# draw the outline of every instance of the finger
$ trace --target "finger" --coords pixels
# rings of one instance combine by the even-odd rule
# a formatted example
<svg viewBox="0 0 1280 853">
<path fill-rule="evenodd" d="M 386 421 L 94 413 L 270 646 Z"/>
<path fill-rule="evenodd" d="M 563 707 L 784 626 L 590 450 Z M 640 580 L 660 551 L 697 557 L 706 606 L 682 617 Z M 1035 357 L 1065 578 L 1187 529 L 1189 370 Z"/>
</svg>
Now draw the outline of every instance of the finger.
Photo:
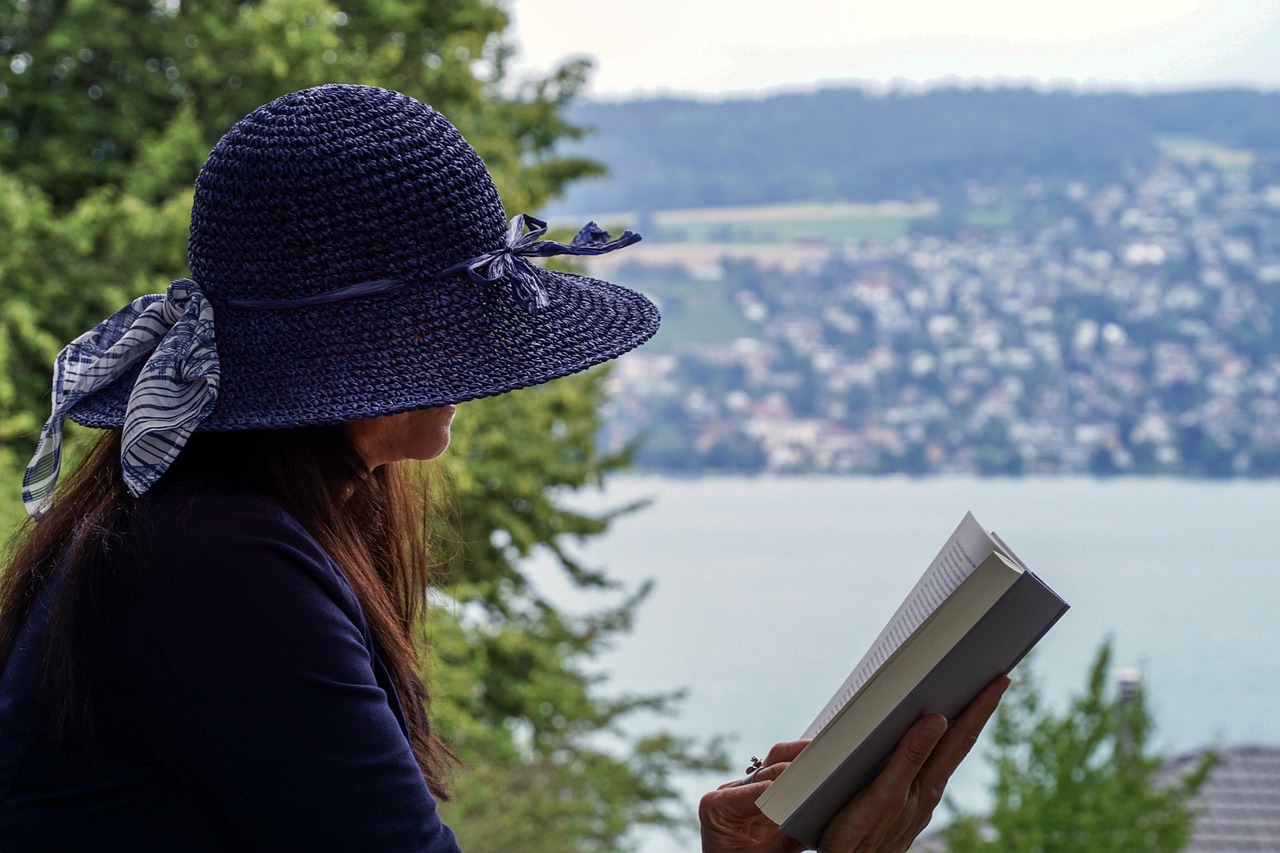
<svg viewBox="0 0 1280 853">
<path fill-rule="evenodd" d="M 924 716 L 912 726 L 899 742 L 885 767 L 864 791 L 868 798 L 880 803 L 885 810 L 892 808 L 895 814 L 906 800 L 914 781 L 947 730 L 946 719 L 937 713 Z"/>
<path fill-rule="evenodd" d="M 767 779 L 775 778 L 781 773 L 781 769 L 767 776 L 763 775 L 764 768 L 779 765 L 787 765 L 810 743 L 809 739 L 800 740 L 775 744 L 768 753 L 764 762 L 760 762 L 758 758 L 752 756 L 753 767 L 759 761 L 759 766 L 753 771 L 749 769 L 743 779 L 734 780 L 721 784 L 718 789 L 740 786 L 748 780 Z"/>
<path fill-rule="evenodd" d="M 762 768 L 754 773 L 750 778 L 752 784 L 767 781 L 771 781 L 777 778 L 790 766 L 790 762 L 775 763 Z"/>
<path fill-rule="evenodd" d="M 760 782 L 775 780 L 789 766 L 790 762 L 783 762 L 763 767 L 742 779 L 730 781 L 718 786 L 717 790 L 733 787 L 739 787 Z"/>
<path fill-rule="evenodd" d="M 835 817 L 824 833 L 820 849 L 831 850 L 857 849 L 880 850 L 879 843 L 894 827 L 916 822 L 914 813 L 904 814 L 909 804 L 913 782 L 947 728 L 945 718 L 937 713 L 920 718 L 903 736 L 885 767 L 873 781 L 850 801 Z"/>
<path fill-rule="evenodd" d="M 713 805 L 721 812 L 738 816 L 753 816 L 759 812 L 754 802 L 769 786 L 769 780 L 744 784 L 735 784 L 728 787 L 721 787 L 703 797 L 703 805 Z"/>
<path fill-rule="evenodd" d="M 699 817 L 704 848 L 721 850 L 751 847 L 768 838 L 781 839 L 774 824 L 761 813 L 756 805 L 756 799 L 770 786 L 769 780 L 735 787 L 718 789 L 705 795 L 699 805 Z"/>
<path fill-rule="evenodd" d="M 770 750 L 763 764 L 768 765 L 792 761 L 811 742 L 806 739 L 775 744 Z"/>
<path fill-rule="evenodd" d="M 1000 676 L 988 685 L 957 718 L 934 749 L 924 767 L 919 774 L 919 783 L 922 796 L 933 807 L 941 798 L 942 790 L 957 767 L 969 753 L 986 723 L 994 712 L 1011 679 L 1006 676 Z"/>
</svg>

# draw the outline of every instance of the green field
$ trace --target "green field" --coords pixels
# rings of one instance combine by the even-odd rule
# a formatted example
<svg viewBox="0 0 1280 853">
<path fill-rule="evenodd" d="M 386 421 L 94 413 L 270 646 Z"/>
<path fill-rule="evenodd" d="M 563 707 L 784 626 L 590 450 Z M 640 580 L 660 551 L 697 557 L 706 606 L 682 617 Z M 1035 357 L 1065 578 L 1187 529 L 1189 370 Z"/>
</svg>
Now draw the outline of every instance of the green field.
<svg viewBox="0 0 1280 853">
<path fill-rule="evenodd" d="M 962 220 L 965 225 L 979 228 L 998 229 L 1010 226 L 1013 222 L 1012 216 L 1006 212 L 985 210 L 969 211 L 962 214 Z"/>
<path fill-rule="evenodd" d="M 1193 136 L 1162 136 L 1156 140 L 1161 153 L 1173 160 L 1191 164 L 1206 162 L 1223 169 L 1248 169 L 1253 163 L 1256 155 L 1251 151 L 1235 149 Z"/>
<path fill-rule="evenodd" d="M 727 282 L 702 280 L 690 276 L 679 268 L 628 265 L 619 272 L 618 279 L 654 298 L 662 308 L 662 323 L 659 332 L 646 347 L 647 352 L 669 351 L 684 343 L 726 343 L 740 337 L 752 336 L 758 333 L 744 318 L 735 305 Z"/>
<path fill-rule="evenodd" d="M 784 244 L 809 241 L 832 243 L 864 239 L 892 239 L 905 234 L 914 219 L 937 214 L 937 205 L 929 202 L 912 203 L 884 202 L 880 203 L 804 203 L 738 207 L 663 210 L 654 212 L 650 223 L 646 223 L 653 239 L 669 243 L 728 244 L 739 243 L 762 244 Z"/>
<path fill-rule="evenodd" d="M 904 235 L 914 216 L 860 216 L 844 218 L 819 218 L 750 222 L 693 222 L 676 225 L 657 225 L 655 239 L 665 242 L 700 243 L 788 243 L 800 240 L 820 240 L 837 243 L 848 240 L 871 239 L 889 240 Z"/>
</svg>

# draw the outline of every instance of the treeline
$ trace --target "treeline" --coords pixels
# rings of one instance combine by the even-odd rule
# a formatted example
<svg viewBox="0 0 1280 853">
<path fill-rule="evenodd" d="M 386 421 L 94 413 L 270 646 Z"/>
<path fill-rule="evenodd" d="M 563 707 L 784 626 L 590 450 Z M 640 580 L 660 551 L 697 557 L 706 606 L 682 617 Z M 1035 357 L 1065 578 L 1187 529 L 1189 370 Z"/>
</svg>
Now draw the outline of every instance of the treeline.
<svg viewBox="0 0 1280 853">
<path fill-rule="evenodd" d="M 552 212 L 656 209 L 786 202 L 900 199 L 918 197 L 949 199 L 969 180 L 990 184 L 1019 183 L 1033 177 L 1102 183 L 1147 170 L 1159 155 L 1159 139 L 1190 136 L 1209 143 L 1258 152 L 1257 167 L 1280 172 L 1280 93 L 1245 90 L 1221 90 L 1158 94 L 1049 92 L 1026 89 L 942 89 L 918 93 L 875 94 L 856 88 L 840 88 L 746 100 L 707 102 L 669 98 L 612 103 L 578 103 L 572 109 L 573 120 L 597 129 L 583 144 L 610 168 L 610 177 L 577 184 Z"/>
</svg>

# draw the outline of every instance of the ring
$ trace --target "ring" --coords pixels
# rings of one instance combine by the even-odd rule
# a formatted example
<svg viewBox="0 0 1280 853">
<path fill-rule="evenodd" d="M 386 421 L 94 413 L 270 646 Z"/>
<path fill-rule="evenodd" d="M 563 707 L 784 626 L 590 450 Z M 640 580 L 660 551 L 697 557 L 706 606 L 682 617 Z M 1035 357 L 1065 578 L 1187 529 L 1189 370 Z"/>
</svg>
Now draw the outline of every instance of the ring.
<svg viewBox="0 0 1280 853">
<path fill-rule="evenodd" d="M 744 778 L 738 782 L 739 785 L 746 785 L 754 783 L 756 775 L 764 766 L 761 759 L 753 755 L 750 763 L 746 769 Z"/>
</svg>

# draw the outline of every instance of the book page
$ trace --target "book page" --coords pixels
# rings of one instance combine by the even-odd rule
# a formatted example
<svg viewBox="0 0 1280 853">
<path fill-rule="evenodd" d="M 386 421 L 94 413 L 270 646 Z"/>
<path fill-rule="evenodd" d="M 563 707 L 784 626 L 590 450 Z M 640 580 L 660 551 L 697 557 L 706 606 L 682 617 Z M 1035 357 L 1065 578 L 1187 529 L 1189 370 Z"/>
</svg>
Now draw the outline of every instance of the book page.
<svg viewBox="0 0 1280 853">
<path fill-rule="evenodd" d="M 988 533 L 999 550 L 1023 571 L 1028 571 L 1026 566 L 1009 547 L 999 535 L 993 530 Z"/>
<path fill-rule="evenodd" d="M 803 734 L 802 738 L 813 738 L 857 692 L 876 670 L 928 617 L 940 603 L 958 587 L 986 557 L 996 550 L 1001 550 L 971 514 L 967 514 L 848 678 Z"/>
</svg>

